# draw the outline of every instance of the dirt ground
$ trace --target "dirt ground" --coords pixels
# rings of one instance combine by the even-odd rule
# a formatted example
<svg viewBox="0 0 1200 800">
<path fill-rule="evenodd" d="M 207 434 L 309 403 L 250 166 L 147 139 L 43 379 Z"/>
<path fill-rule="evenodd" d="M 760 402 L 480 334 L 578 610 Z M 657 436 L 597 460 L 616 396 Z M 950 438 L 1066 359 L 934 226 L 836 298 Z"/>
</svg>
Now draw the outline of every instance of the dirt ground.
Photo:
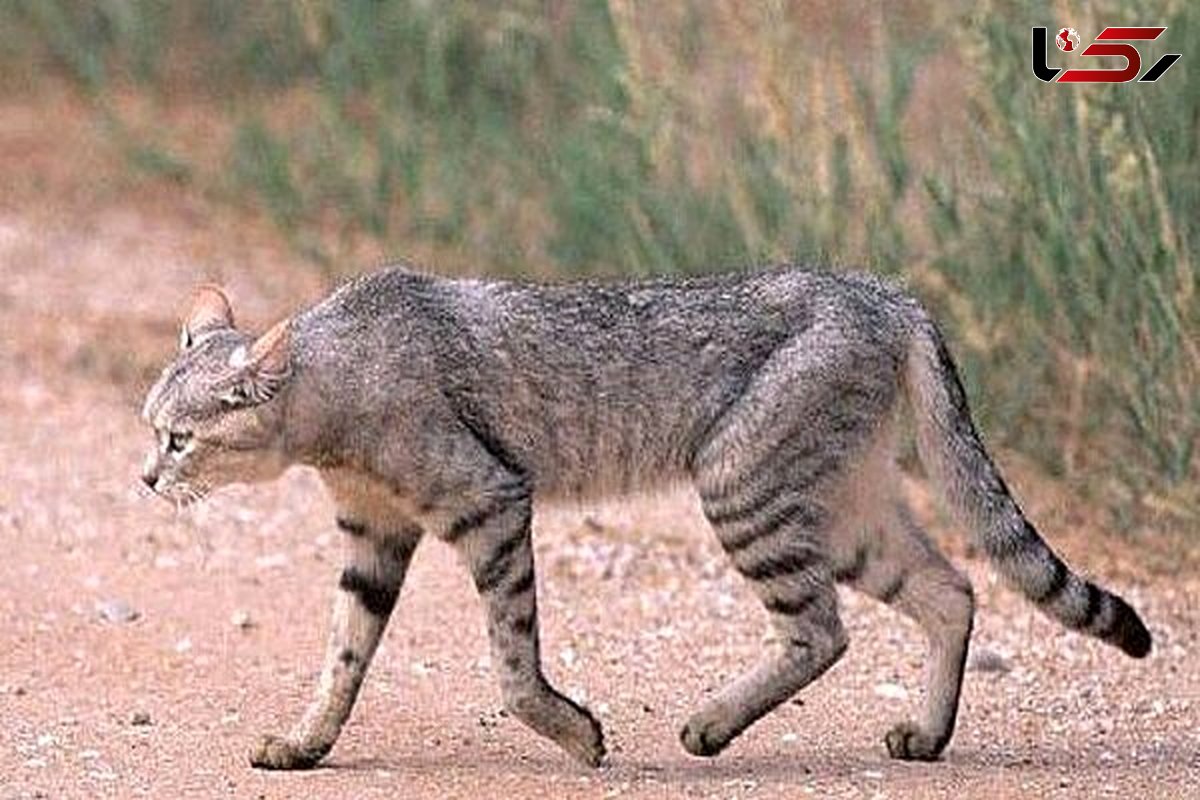
<svg viewBox="0 0 1200 800">
<path fill-rule="evenodd" d="M 334 798 L 417 797 L 1200 797 L 1199 579 L 1147 567 L 1163 559 L 1091 531 L 1086 511 L 1005 457 L 1033 515 L 1075 563 L 1104 578 L 1142 610 L 1155 636 L 1156 652 L 1142 663 L 1056 627 L 1001 587 L 950 531 L 944 537 L 975 582 L 980 609 L 957 736 L 940 764 L 904 764 L 887 760 L 881 736 L 920 701 L 923 645 L 914 627 L 868 599 L 842 595 L 853 645 L 826 677 L 756 726 L 715 761 L 690 758 L 677 743 L 677 729 L 703 697 L 752 662 L 762 645 L 766 617 L 723 561 L 690 496 L 644 498 L 595 508 L 539 509 L 536 521 L 545 662 L 552 681 L 594 710 L 606 728 L 611 762 L 599 771 L 586 771 L 504 714 L 488 663 L 482 615 L 469 581 L 444 545 L 423 544 L 354 716 L 324 767 L 308 773 L 268 774 L 250 769 L 246 754 L 260 732 L 283 732 L 298 715 L 314 686 L 339 564 L 330 501 L 313 474 L 296 469 L 271 486 L 229 489 L 184 515 L 137 491 L 136 471 L 151 437 L 136 418 L 141 394 L 174 345 L 178 306 L 195 281 L 218 278 L 229 287 L 244 323 L 257 328 L 323 291 L 322 282 L 264 227 L 181 191 L 121 179 L 77 108 L 66 100 L 0 107 L 0 530 L 0 799 L 126 797 Z M 921 485 L 909 487 L 919 505 L 931 509 Z"/>
</svg>

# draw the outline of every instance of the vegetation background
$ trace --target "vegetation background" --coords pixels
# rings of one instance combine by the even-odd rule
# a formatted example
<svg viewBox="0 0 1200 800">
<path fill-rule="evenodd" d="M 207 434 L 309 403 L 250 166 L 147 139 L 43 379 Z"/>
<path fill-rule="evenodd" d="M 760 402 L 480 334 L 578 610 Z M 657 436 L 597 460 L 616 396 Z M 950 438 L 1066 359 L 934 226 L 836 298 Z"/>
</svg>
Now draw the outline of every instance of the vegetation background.
<svg viewBox="0 0 1200 800">
<path fill-rule="evenodd" d="M 298 263 L 332 281 L 387 257 L 408 258 L 441 272 L 562 278 L 700 272 L 796 261 L 865 268 L 903 279 L 945 319 L 988 438 L 1027 458 L 1102 512 L 1115 532 L 1188 531 L 1200 520 L 1200 296 L 1195 248 L 1200 239 L 1200 94 L 1189 80 L 1200 51 L 1200 12 L 1186 0 L 1052 4 L 893 2 L 640 3 L 599 0 L 487 3 L 421 0 L 208 0 L 0 0 L 0 92 L 32 92 L 65 82 L 86 98 L 104 144 L 118 149 L 129 173 L 270 220 L 294 246 Z M 1161 41 L 1139 45 L 1147 68 L 1164 51 L 1184 54 L 1157 84 L 1047 86 L 1030 74 L 1030 25 L 1072 25 L 1089 42 L 1104 25 L 1168 24 Z M 1052 65 L 1076 57 L 1051 51 Z"/>
</svg>

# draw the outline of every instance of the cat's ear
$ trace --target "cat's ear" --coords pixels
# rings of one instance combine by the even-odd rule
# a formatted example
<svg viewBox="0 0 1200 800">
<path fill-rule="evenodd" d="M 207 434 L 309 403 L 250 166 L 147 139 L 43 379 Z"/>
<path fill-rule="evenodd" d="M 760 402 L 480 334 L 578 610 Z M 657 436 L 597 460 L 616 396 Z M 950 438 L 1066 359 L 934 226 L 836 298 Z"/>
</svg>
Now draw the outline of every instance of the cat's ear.
<svg viewBox="0 0 1200 800">
<path fill-rule="evenodd" d="M 236 347 L 229 357 L 229 366 L 235 370 L 237 378 L 228 392 L 222 396 L 222 401 L 229 406 L 253 405 L 270 400 L 285 383 L 291 371 L 291 319 L 284 319 L 275 325 L 251 344 Z"/>
<path fill-rule="evenodd" d="M 180 335 L 180 349 L 186 349 L 191 346 L 199 335 L 214 330 L 234 327 L 234 321 L 232 308 L 226 295 L 217 285 L 205 284 L 198 287 L 193 291 L 188 311 L 182 325 Z"/>
</svg>

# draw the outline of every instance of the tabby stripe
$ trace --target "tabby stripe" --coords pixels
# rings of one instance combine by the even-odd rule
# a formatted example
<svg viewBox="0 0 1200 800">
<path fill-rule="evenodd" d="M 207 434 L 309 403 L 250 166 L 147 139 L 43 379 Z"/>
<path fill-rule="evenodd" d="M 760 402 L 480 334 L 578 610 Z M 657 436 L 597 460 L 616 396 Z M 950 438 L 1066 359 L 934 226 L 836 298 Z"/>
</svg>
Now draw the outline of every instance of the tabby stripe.
<svg viewBox="0 0 1200 800">
<path fill-rule="evenodd" d="M 535 625 L 535 618 L 533 614 L 524 614 L 512 620 L 511 625 L 515 632 L 524 635 L 528 635 L 532 633 Z"/>
<path fill-rule="evenodd" d="M 766 514 L 763 519 L 738 532 L 728 530 L 727 525 L 720 525 L 717 529 L 718 539 L 723 549 L 728 553 L 733 553 L 743 549 L 758 540 L 770 536 L 786 524 L 794 512 L 794 505 L 789 503 Z M 760 513 L 764 510 L 758 509 Z"/>
<path fill-rule="evenodd" d="M 475 583 L 477 588 L 481 593 L 490 591 L 498 587 L 512 569 L 512 556 L 522 544 L 525 539 L 524 535 L 519 534 L 511 536 L 500 543 L 489 556 L 487 561 L 479 569 L 475 570 Z"/>
<path fill-rule="evenodd" d="M 1039 605 L 1045 605 L 1054 601 L 1067 587 L 1071 573 L 1063 561 L 1052 555 L 1050 565 L 1052 573 L 1045 589 L 1041 592 L 1036 594 L 1032 593 L 1028 595 L 1031 601 Z"/>
<path fill-rule="evenodd" d="M 772 597 L 765 602 L 766 609 L 774 613 L 790 616 L 798 616 L 815 602 L 816 595 L 808 594 L 789 599 Z"/>
<path fill-rule="evenodd" d="M 338 588 L 355 595 L 362 606 L 370 613 L 379 617 L 385 617 L 390 614 L 396 603 L 399 593 L 398 587 L 381 582 L 352 567 L 347 567 L 341 574 Z"/>
<path fill-rule="evenodd" d="M 756 581 L 767 580 L 800 572 L 812 566 L 817 559 L 817 554 L 810 550 L 783 550 L 785 551 L 770 554 L 745 567 L 737 566 L 738 570 L 748 579 Z"/>
<path fill-rule="evenodd" d="M 716 502 L 733 499 L 737 494 L 749 488 L 757 476 L 765 475 L 786 476 L 786 487 L 781 487 L 779 482 L 770 483 L 754 496 L 750 503 L 723 510 L 714 510 L 714 514 L 719 517 L 727 517 L 729 521 L 753 513 L 756 508 L 769 502 L 776 496 L 780 487 L 795 492 L 803 492 L 815 487 L 818 483 L 837 469 L 841 462 L 836 456 L 827 455 L 815 461 L 805 470 L 803 462 L 813 460 L 819 451 L 814 445 L 808 445 L 795 454 L 778 451 L 771 454 L 777 457 L 760 464 L 720 491 L 710 495 L 707 500 Z M 780 455 L 785 457 L 782 463 L 777 463 Z"/>
<path fill-rule="evenodd" d="M 531 510 L 528 501 L 529 491 L 525 482 L 518 479 L 498 488 L 488 504 L 461 517 L 450 525 L 444 537 L 448 543 L 456 542 L 469 532 L 482 526 L 494 517 L 513 507 L 523 507 L 524 517 L 521 528 L 528 526 Z"/>
<path fill-rule="evenodd" d="M 1085 582 L 1087 599 L 1085 615 L 1078 628 L 1085 630 L 1090 628 L 1095 621 L 1101 610 L 1103 602 L 1104 592 L 1091 582 Z"/>
<path fill-rule="evenodd" d="M 861 546 L 856 549 L 854 554 L 853 561 L 849 564 L 839 566 L 834 572 L 834 579 L 838 582 L 852 583 L 858 581 L 865 572 L 868 561 L 867 547 Z"/>
<path fill-rule="evenodd" d="M 886 604 L 891 604 L 900 594 L 904 588 L 907 580 L 907 573 L 901 572 L 896 575 L 889 584 L 882 589 L 877 595 L 877 599 Z"/>
<path fill-rule="evenodd" d="M 507 588 L 506 593 L 509 597 L 515 597 L 528 591 L 533 588 L 535 581 L 535 576 L 532 568 L 525 571 L 522 576 L 513 581 Z"/>
<path fill-rule="evenodd" d="M 803 529 L 810 530 L 819 526 L 823 518 L 818 508 L 812 504 L 802 500 L 790 502 L 771 512 L 763 521 L 736 534 L 731 535 L 726 531 L 718 530 L 718 537 L 726 553 L 733 553 L 742 549 L 759 540 L 766 538 L 785 526 L 797 527 Z"/>
<path fill-rule="evenodd" d="M 502 511 L 504 507 L 502 503 L 494 502 L 484 507 L 475 510 L 455 520 L 449 527 L 445 536 L 445 540 L 450 543 L 454 543 L 460 539 L 467 533 L 482 526 L 489 519 Z"/>
<path fill-rule="evenodd" d="M 730 506 L 723 508 L 714 508 L 708 503 L 703 504 L 706 517 L 713 526 L 719 526 L 735 524 L 743 521 L 755 515 L 779 496 L 775 487 L 769 487 L 766 491 L 757 494 L 747 502 L 740 505 Z"/>
<path fill-rule="evenodd" d="M 336 519 L 336 524 L 339 529 L 352 536 L 361 537 L 367 533 L 367 526 L 363 523 L 339 515 Z"/>
</svg>

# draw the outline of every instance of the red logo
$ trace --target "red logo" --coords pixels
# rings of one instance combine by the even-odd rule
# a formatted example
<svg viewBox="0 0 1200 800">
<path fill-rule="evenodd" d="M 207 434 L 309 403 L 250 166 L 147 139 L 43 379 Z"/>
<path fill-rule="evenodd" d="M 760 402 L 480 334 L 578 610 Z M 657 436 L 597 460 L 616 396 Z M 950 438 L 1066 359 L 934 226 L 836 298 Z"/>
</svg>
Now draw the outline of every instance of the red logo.
<svg viewBox="0 0 1200 800">
<path fill-rule="evenodd" d="M 1080 38 L 1078 32 L 1073 28 L 1063 27 L 1058 33 L 1055 40 L 1056 45 L 1060 51 L 1069 52 L 1074 52 L 1080 43 Z"/>
<path fill-rule="evenodd" d="M 1033 71 L 1036 77 L 1044 82 L 1075 83 L 1115 83 L 1133 81 L 1136 77 L 1139 82 L 1155 82 L 1180 58 L 1182 54 L 1165 54 L 1138 78 L 1141 67 L 1141 55 L 1137 48 L 1127 42 L 1155 40 L 1165 31 L 1166 27 L 1146 27 L 1117 26 L 1105 28 L 1091 45 L 1079 52 L 1080 36 L 1074 28 L 1061 28 L 1054 40 L 1059 51 L 1071 53 L 1078 52 L 1082 56 L 1106 56 L 1123 58 L 1126 62 L 1124 68 L 1073 68 L 1069 69 L 1051 68 L 1047 65 L 1047 29 L 1043 27 L 1032 27 Z"/>
</svg>

